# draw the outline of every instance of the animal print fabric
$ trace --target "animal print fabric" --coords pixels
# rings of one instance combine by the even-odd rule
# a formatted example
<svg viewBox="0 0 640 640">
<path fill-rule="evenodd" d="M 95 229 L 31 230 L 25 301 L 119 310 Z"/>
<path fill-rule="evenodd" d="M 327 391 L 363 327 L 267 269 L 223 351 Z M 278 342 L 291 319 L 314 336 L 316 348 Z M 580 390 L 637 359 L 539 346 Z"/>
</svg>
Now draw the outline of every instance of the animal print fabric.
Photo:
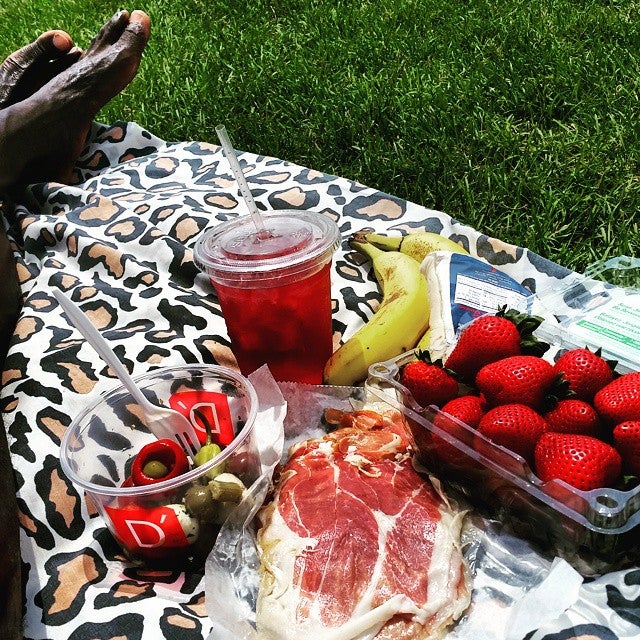
<svg viewBox="0 0 640 640">
<path fill-rule="evenodd" d="M 166 143 L 135 124 L 121 122 L 109 127 L 96 124 L 79 164 L 75 186 L 48 183 L 31 186 L 24 203 L 4 212 L 14 245 L 23 295 L 23 307 L 3 375 L 2 404 L 18 488 L 25 587 L 25 639 L 78 640 L 198 640 L 207 636 L 211 627 L 205 611 L 203 575 L 198 569 L 179 572 L 145 571 L 128 566 L 96 511 L 62 473 L 59 463 L 60 439 L 74 416 L 95 396 L 117 384 L 106 366 L 65 319 L 51 292 L 56 287 L 66 291 L 88 314 L 132 374 L 139 375 L 160 366 L 199 362 L 234 366 L 234 359 L 213 287 L 194 265 L 191 248 L 203 230 L 246 212 L 228 164 L 218 146 L 199 142 Z M 333 259 L 334 345 L 371 316 L 381 296 L 367 265 L 347 248 L 346 240 L 352 232 L 369 226 L 382 233 L 430 230 L 460 240 L 472 254 L 486 258 L 534 291 L 568 275 L 568 271 L 528 251 L 483 235 L 445 215 L 345 179 L 269 157 L 243 153 L 238 156 L 258 206 L 263 209 L 314 209 L 336 220 L 344 243 Z M 638 594 L 640 571 L 630 570 L 611 577 L 593 593 L 598 615 L 586 606 L 551 629 L 530 635 L 534 640 L 582 637 L 609 639 L 640 636 Z"/>
</svg>

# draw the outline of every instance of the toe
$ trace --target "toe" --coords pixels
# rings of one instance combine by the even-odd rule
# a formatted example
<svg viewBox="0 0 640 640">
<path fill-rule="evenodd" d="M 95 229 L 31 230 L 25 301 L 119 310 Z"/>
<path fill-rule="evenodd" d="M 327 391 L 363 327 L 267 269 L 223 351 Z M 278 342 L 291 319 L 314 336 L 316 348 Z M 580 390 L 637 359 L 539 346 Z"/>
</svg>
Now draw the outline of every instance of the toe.
<svg viewBox="0 0 640 640">
<path fill-rule="evenodd" d="M 91 52 L 97 49 L 108 46 L 114 43 L 119 39 L 129 20 L 129 12 L 125 10 L 120 10 L 113 14 L 113 16 L 102 26 L 97 34 L 92 40 L 87 49 L 87 53 Z"/>
<path fill-rule="evenodd" d="M 0 73 L 5 73 L 10 75 L 18 71 L 23 71 L 42 61 L 49 61 L 50 59 L 62 56 L 70 51 L 73 46 L 73 40 L 66 32 L 58 30 L 45 32 L 33 42 L 10 54 L 0 66 Z"/>
<path fill-rule="evenodd" d="M 5 107 L 18 86 L 24 78 L 38 73 L 38 70 L 49 65 L 51 61 L 64 57 L 72 50 L 73 40 L 65 31 L 53 30 L 43 34 L 36 40 L 8 56 L 6 60 L 0 65 L 0 108 Z"/>
<path fill-rule="evenodd" d="M 54 30 L 52 31 L 46 32 L 40 36 L 36 42 L 40 42 L 44 52 L 53 55 L 68 53 L 73 47 L 73 40 L 69 34 L 60 30 Z"/>
<path fill-rule="evenodd" d="M 136 10 L 132 12 L 127 28 L 126 28 L 122 38 L 127 38 L 127 44 L 135 51 L 139 54 L 141 54 L 148 41 L 150 36 L 151 24 L 149 16 L 144 11 Z"/>
<path fill-rule="evenodd" d="M 151 23 L 150 18 L 144 11 L 138 10 L 134 10 L 131 15 L 129 22 L 129 27 L 143 32 L 148 38 L 150 34 Z"/>
</svg>

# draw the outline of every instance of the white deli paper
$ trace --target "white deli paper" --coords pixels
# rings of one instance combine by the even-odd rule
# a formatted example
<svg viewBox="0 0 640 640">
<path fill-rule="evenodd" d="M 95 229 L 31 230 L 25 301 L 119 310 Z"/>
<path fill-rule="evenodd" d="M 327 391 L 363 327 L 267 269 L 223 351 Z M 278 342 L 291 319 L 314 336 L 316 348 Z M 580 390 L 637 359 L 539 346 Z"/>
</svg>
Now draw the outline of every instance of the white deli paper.
<svg viewBox="0 0 640 640">
<path fill-rule="evenodd" d="M 546 577 L 514 604 L 507 622 L 505 633 L 506 640 L 520 640 L 533 630 L 537 629 L 545 623 L 556 619 L 577 601 L 583 580 L 581 575 L 563 559 L 555 558 Z"/>
<path fill-rule="evenodd" d="M 564 612 L 578 601 L 583 578 L 568 562 L 559 558 L 552 559 L 543 557 L 537 549 L 526 541 L 512 535 L 507 526 L 472 515 L 463 534 L 465 557 L 469 563 L 473 577 L 473 589 L 471 606 L 447 636 L 447 640 L 522 640 L 529 633 L 559 619 Z"/>
</svg>

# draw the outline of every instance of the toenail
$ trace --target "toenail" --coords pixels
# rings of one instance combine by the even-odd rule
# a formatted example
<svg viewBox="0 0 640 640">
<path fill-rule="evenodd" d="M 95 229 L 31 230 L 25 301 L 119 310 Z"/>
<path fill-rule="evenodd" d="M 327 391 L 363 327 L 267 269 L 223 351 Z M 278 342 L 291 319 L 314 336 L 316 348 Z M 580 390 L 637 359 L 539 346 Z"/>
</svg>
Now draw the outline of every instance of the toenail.
<svg viewBox="0 0 640 640">
<path fill-rule="evenodd" d="M 53 37 L 52 41 L 54 46 L 58 49 L 62 51 L 69 49 L 70 41 L 68 35 L 66 38 L 63 34 L 56 33 Z"/>
</svg>

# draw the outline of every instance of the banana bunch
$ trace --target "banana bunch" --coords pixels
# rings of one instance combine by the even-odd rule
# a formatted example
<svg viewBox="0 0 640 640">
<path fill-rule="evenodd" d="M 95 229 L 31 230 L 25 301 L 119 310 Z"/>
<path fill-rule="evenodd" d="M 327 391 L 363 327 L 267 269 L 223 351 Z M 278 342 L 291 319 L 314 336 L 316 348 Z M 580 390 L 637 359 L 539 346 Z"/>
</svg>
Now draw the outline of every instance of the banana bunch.
<svg viewBox="0 0 640 640">
<path fill-rule="evenodd" d="M 326 364 L 324 372 L 324 383 L 331 385 L 352 385 L 365 379 L 372 364 L 390 359 L 417 346 L 424 349 L 428 348 L 430 304 L 426 279 L 420 271 L 420 264 L 427 253 L 437 250 L 446 250 L 467 253 L 460 245 L 439 234 L 423 232 L 396 238 L 368 232 L 356 232 L 349 240 L 350 247 L 368 257 L 371 261 L 375 277 L 382 291 L 382 301 L 373 316 L 356 333 L 337 349 Z"/>
<path fill-rule="evenodd" d="M 398 251 L 386 252 L 368 243 L 351 238 L 349 244 L 351 248 L 370 258 L 375 276 L 382 291 L 382 301 L 373 316 L 356 333 L 337 349 L 325 365 L 323 382 L 330 385 L 351 385 L 366 378 L 369 366 L 375 363 L 389 359 L 406 350 L 413 348 L 428 326 L 429 316 L 429 305 L 427 283 L 421 272 L 417 261 Z"/>
</svg>

